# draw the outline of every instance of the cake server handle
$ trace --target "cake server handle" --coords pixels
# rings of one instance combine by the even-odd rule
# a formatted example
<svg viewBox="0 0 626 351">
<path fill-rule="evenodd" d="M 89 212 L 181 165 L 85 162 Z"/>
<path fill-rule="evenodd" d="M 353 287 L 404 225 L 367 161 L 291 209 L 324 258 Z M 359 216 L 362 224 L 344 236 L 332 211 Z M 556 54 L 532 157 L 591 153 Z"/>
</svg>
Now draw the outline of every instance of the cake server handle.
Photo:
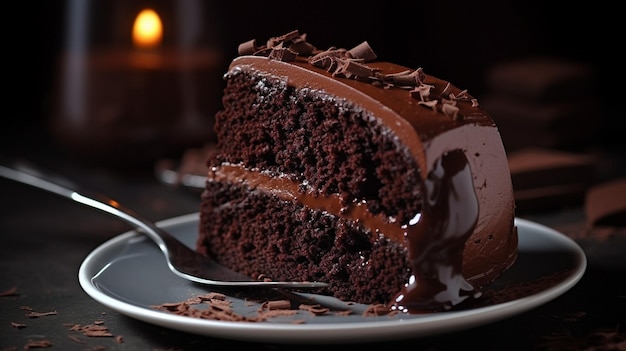
<svg viewBox="0 0 626 351">
<path fill-rule="evenodd" d="M 207 285 L 234 287 L 257 286 L 276 288 L 315 288 L 324 287 L 329 284 L 321 282 L 291 282 L 256 280 L 220 265 L 206 256 L 188 247 L 162 228 L 131 210 L 123 206 L 117 201 L 100 194 L 80 189 L 62 177 L 40 172 L 34 168 L 25 166 L 11 167 L 0 165 L 0 176 L 43 190 L 56 194 L 92 208 L 98 209 L 126 222 L 154 241 L 165 256 L 169 267 L 171 271 L 181 277 L 194 282 Z"/>
</svg>

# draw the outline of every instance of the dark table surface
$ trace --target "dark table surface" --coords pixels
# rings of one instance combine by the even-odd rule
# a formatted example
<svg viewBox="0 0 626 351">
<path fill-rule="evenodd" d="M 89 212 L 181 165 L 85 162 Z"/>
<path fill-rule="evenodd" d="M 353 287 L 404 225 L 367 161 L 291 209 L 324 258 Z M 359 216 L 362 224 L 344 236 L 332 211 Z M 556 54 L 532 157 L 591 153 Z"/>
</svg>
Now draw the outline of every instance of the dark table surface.
<svg viewBox="0 0 626 351">
<path fill-rule="evenodd" d="M 128 317 L 103 306 L 84 292 L 78 282 L 78 269 L 85 257 L 103 242 L 131 229 L 127 224 L 109 216 L 48 193 L 5 179 L 0 179 L 0 293 L 0 350 L 19 350 L 27 348 L 30 341 L 50 341 L 52 349 L 75 350 L 178 350 L 245 348 L 280 350 L 285 349 L 319 349 L 319 345 L 262 344 L 194 335 L 157 326 Z M 518 216 L 549 226 L 576 240 L 585 251 L 588 259 L 587 270 L 578 284 L 561 296 L 539 307 L 501 321 L 452 333 L 427 337 L 344 345 L 339 344 L 323 346 L 330 349 L 362 346 L 422 350 L 455 350 L 468 347 L 492 350 L 626 350 L 626 242 L 623 227 L 611 231 L 589 230 L 585 223 L 585 213 L 581 205 L 556 210 Z M 23 140 L 14 150 L 3 150 L 6 155 L 24 157 L 41 166 L 70 176 L 84 186 L 108 195 L 152 220 L 157 221 L 198 211 L 199 193 L 159 183 L 151 168 L 129 172 L 100 165 L 77 162 L 62 152 Z M 88 337 L 70 332 L 69 325 L 89 325 L 101 320 L 113 337 Z M 32 311 L 57 313 L 34 318 L 27 317 Z M 624 159 L 620 154 L 617 163 Z"/>
</svg>

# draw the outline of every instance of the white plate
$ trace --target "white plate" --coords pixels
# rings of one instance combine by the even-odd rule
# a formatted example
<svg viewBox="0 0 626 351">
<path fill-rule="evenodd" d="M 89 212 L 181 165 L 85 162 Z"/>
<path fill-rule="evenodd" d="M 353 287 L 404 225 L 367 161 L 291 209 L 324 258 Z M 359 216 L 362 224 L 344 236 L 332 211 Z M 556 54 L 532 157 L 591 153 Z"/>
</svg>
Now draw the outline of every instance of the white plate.
<svg viewBox="0 0 626 351">
<path fill-rule="evenodd" d="M 349 306 L 356 312 L 349 316 L 329 315 L 311 317 L 309 312 L 301 311 L 296 317 L 283 317 L 255 323 L 207 320 L 176 315 L 157 310 L 152 306 L 167 303 L 184 301 L 191 297 L 208 293 L 212 289 L 186 281 L 170 272 L 161 253 L 151 241 L 134 231 L 124 233 L 102 244 L 86 257 L 79 269 L 79 282 L 85 292 L 97 301 L 121 314 L 159 326 L 200 335 L 247 341 L 282 343 L 333 343 L 374 341 L 418 337 L 451 332 L 478 326 L 511 317 L 546 303 L 563 294 L 575 285 L 583 276 L 587 262 L 583 251 L 575 242 L 564 235 L 549 228 L 523 219 L 516 219 L 519 233 L 519 256 L 513 267 L 503 274 L 490 289 L 495 292 L 504 287 L 527 284 L 556 275 L 560 277 L 550 286 L 538 289 L 528 295 L 465 310 L 419 315 L 403 315 L 371 317 L 364 317 L 358 312 L 364 310 L 365 306 Z M 197 234 L 198 214 L 194 213 L 160 222 L 159 226 L 164 227 L 188 245 L 192 247 Z M 250 311 L 249 303 L 233 298 L 235 311 L 246 314 Z M 343 306 L 341 302 L 327 297 L 306 294 L 321 302 Z M 292 323 L 293 319 L 306 320 L 303 324 Z"/>
</svg>

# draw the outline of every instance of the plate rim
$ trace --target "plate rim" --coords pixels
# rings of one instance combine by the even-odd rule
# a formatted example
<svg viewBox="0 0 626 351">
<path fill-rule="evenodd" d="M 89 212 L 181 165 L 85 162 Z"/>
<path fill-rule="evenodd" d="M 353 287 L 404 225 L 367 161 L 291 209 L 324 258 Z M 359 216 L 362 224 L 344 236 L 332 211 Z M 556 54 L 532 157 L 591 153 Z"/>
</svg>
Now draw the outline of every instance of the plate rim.
<svg viewBox="0 0 626 351">
<path fill-rule="evenodd" d="M 165 312 L 138 306 L 111 297 L 94 285 L 92 280 L 97 277 L 91 273 L 105 268 L 93 269 L 94 261 L 116 246 L 143 235 L 132 230 L 120 234 L 100 244 L 87 255 L 79 267 L 78 278 L 80 286 L 91 298 L 123 315 L 155 325 L 188 333 L 206 336 L 256 342 L 291 343 L 342 343 L 386 340 L 437 335 L 492 323 L 538 307 L 562 295 L 578 283 L 586 271 L 587 261 L 584 251 L 574 240 L 550 227 L 528 220 L 516 217 L 514 221 L 519 231 L 524 227 L 554 238 L 576 257 L 577 264 L 569 276 L 559 283 L 549 288 L 523 298 L 468 310 L 439 313 L 417 318 L 341 323 L 298 324 L 282 323 L 248 323 L 233 321 L 215 321 L 175 315 Z M 195 212 L 162 220 L 156 223 L 160 227 L 169 227 L 199 220 L 199 213 Z"/>
</svg>

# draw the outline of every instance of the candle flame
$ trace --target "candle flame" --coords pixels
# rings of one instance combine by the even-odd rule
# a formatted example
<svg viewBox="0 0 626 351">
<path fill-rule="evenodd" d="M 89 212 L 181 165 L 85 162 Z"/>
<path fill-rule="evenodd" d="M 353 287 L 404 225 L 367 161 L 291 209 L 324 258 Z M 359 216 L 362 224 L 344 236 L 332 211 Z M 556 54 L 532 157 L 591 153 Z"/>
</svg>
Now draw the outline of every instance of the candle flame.
<svg viewBox="0 0 626 351">
<path fill-rule="evenodd" d="M 162 39 L 162 24 L 159 16 L 153 9 L 143 9 L 137 16 L 134 23 L 132 35 L 135 46 L 142 48 L 153 48 L 158 46 Z"/>
</svg>

